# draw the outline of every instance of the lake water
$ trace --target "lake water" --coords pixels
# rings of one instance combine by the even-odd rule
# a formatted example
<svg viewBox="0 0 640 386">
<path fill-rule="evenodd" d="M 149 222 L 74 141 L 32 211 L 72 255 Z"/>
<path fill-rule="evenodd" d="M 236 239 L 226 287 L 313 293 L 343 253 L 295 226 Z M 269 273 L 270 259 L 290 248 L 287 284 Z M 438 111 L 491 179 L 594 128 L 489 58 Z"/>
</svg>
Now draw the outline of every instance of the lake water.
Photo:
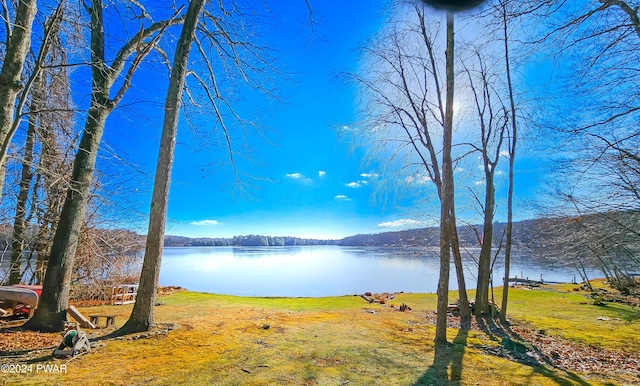
<svg viewBox="0 0 640 386">
<path fill-rule="evenodd" d="M 193 291 L 250 296 L 309 296 L 313 297 L 339 295 L 358 294 L 366 292 L 435 292 L 437 287 L 439 264 L 438 251 L 420 248 L 341 247 L 337 246 L 303 246 L 299 247 L 181 247 L 165 248 L 160 276 L 160 285 L 172 285 L 181 286 Z M 544 266 L 528 258 L 525 253 L 515 253 L 510 276 L 523 276 L 538 280 L 542 274 L 545 281 L 570 282 L 575 276 L 580 281 L 577 271 L 573 267 Z M 467 273 L 467 284 L 469 288 L 475 287 L 475 267 L 470 263 Z M 502 283 L 503 271 L 498 267 L 494 274 L 496 287 Z M 457 288 L 452 266 L 451 289 Z M 601 276 L 596 270 L 589 270 L 590 277 Z"/>
</svg>

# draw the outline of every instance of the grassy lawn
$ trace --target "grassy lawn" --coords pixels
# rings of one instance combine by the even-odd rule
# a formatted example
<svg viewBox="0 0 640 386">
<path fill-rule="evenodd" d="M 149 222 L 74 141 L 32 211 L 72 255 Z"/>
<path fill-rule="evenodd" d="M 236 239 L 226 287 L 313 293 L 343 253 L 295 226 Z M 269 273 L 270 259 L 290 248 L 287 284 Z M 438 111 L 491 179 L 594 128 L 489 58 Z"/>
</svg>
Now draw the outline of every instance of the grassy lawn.
<svg viewBox="0 0 640 386">
<path fill-rule="evenodd" d="M 630 373 L 601 374 L 569 371 L 491 355 L 485 348 L 500 347 L 500 340 L 480 330 L 462 331 L 451 327 L 448 332 L 452 344 L 435 352 L 433 341 L 435 329 L 432 323 L 436 300 L 434 294 L 401 294 L 389 303 L 398 306 L 403 302 L 412 307 L 410 312 L 398 312 L 388 305 L 370 304 L 355 296 L 319 298 L 253 298 L 182 292 L 160 298 L 165 304 L 156 308 L 156 321 L 176 323 L 178 328 L 166 334 L 155 335 L 142 339 L 105 340 L 105 345 L 70 361 L 51 359 L 46 352 L 32 364 L 66 364 L 66 373 L 52 374 L 40 372 L 21 375 L 0 373 L 0 384 L 52 384 L 75 385 L 102 384 L 125 385 L 159 384 L 230 385 L 504 385 L 609 385 L 640 383 L 640 378 Z M 604 349 L 632 352 L 640 352 L 640 340 L 636 333 L 640 328 L 640 309 L 609 303 L 605 306 L 596 306 L 583 295 L 561 289 L 549 290 L 511 289 L 510 317 L 544 333 Z M 123 325 L 131 310 L 129 305 L 80 308 L 84 315 L 103 313 L 116 314 L 116 326 Z"/>
</svg>

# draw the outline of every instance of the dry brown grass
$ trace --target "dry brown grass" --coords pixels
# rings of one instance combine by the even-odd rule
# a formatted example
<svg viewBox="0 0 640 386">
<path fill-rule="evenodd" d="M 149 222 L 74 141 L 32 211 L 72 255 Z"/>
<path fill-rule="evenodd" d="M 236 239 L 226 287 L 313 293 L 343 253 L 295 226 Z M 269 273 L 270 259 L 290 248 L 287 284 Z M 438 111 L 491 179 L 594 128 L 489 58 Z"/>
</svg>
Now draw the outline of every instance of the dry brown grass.
<svg viewBox="0 0 640 386">
<path fill-rule="evenodd" d="M 359 297 L 339 297 L 315 299 L 295 298 L 249 298 L 181 292 L 161 298 L 166 304 L 156 308 L 158 321 L 176 323 L 178 328 L 166 334 L 158 334 L 142 339 L 105 340 L 106 345 L 70 361 L 53 361 L 47 352 L 40 354 L 39 363 L 66 363 L 66 374 L 0 374 L 0 383 L 15 384 L 53 384 L 76 385 L 99 384 L 126 385 L 173 385 L 178 384 L 213 385 L 430 385 L 574 385 L 625 384 L 639 379 L 630 374 L 590 374 L 567 371 L 488 354 L 501 345 L 498 339 L 476 329 L 466 333 L 453 328 L 449 329 L 449 337 L 454 343 L 435 354 L 433 316 L 436 296 L 427 294 L 401 294 L 389 303 L 398 307 L 403 301 L 414 309 L 405 313 L 394 310 L 390 305 L 369 304 Z M 85 315 L 103 313 L 116 314 L 116 326 L 123 325 L 131 310 L 130 306 L 99 306 L 80 309 Z M 13 361 L 30 362 L 16 357 Z"/>
</svg>

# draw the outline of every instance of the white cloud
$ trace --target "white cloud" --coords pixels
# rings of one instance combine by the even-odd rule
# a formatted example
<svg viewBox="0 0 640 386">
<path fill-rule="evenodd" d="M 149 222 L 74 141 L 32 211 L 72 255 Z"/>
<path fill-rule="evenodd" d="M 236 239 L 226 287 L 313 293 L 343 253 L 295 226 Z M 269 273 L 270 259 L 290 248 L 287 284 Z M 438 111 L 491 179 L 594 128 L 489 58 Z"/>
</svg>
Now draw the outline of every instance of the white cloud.
<svg viewBox="0 0 640 386">
<path fill-rule="evenodd" d="M 298 182 L 298 183 L 307 184 L 311 183 L 313 181 L 312 179 L 307 177 L 301 173 L 295 172 L 297 173 L 289 173 L 285 174 L 285 177 Z"/>
<path fill-rule="evenodd" d="M 484 181 L 474 181 L 474 185 L 478 185 L 477 186 L 485 184 L 484 183 Z"/>
<path fill-rule="evenodd" d="M 409 184 L 413 183 L 422 185 L 426 184 L 432 180 L 428 177 L 430 176 L 417 174 L 414 176 L 409 176 L 405 178 L 405 182 Z"/>
<path fill-rule="evenodd" d="M 360 188 L 362 185 L 360 183 L 356 182 L 351 182 L 344 185 L 350 188 Z"/>
<path fill-rule="evenodd" d="M 195 221 L 190 223 L 191 225 L 202 226 L 213 226 L 219 225 L 223 224 L 217 221 L 218 220 L 214 220 L 206 219 L 208 220 Z"/>
<path fill-rule="evenodd" d="M 412 219 L 399 219 L 401 220 L 397 220 L 388 222 L 383 222 L 378 224 L 379 227 L 388 228 L 405 228 L 419 226 L 425 224 L 421 221 Z"/>
<path fill-rule="evenodd" d="M 325 176 L 326 174 L 326 172 L 321 170 L 319 171 L 318 172 L 318 176 L 321 177 Z"/>
<path fill-rule="evenodd" d="M 509 152 L 510 151 L 504 150 L 500 152 L 499 155 L 504 157 L 509 158 Z"/>
<path fill-rule="evenodd" d="M 345 195 L 337 195 L 333 198 L 335 199 L 340 200 L 349 200 L 349 198 Z"/>
<path fill-rule="evenodd" d="M 379 174 L 377 173 L 361 173 L 360 176 L 364 178 L 370 178 L 370 179 L 379 177 Z"/>
</svg>

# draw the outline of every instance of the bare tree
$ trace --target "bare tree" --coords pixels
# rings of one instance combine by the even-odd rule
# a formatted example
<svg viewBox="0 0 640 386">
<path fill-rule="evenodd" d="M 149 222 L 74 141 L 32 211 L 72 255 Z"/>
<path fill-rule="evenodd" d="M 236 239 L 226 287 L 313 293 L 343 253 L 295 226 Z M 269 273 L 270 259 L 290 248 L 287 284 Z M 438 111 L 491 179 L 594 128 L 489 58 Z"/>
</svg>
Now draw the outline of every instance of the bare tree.
<svg viewBox="0 0 640 386">
<path fill-rule="evenodd" d="M 546 33 L 539 39 L 541 49 L 556 55 L 560 80 L 564 83 L 566 91 L 551 98 L 558 118 L 545 124 L 561 133 L 562 145 L 574 147 L 580 156 L 568 157 L 575 167 L 582 170 L 565 191 L 565 196 L 571 195 L 573 201 L 579 201 L 591 206 L 595 203 L 594 197 L 603 197 L 606 191 L 606 199 L 600 201 L 600 208 L 591 207 L 593 211 L 615 209 L 616 206 L 623 207 L 629 191 L 618 187 L 628 184 L 623 175 L 620 179 L 609 177 L 612 170 L 632 171 L 632 164 L 618 163 L 619 155 L 633 154 L 638 147 L 638 132 L 637 122 L 640 112 L 640 94 L 637 87 L 640 71 L 640 26 L 637 1 L 594 0 L 573 4 L 551 0 L 546 0 L 536 11 L 536 17 L 545 18 L 548 22 Z M 593 195 L 594 191 L 583 187 L 598 184 L 598 194 Z M 564 108 L 568 99 L 573 104 L 571 109 Z M 604 185 L 609 185 L 612 189 L 600 190 Z"/>
<path fill-rule="evenodd" d="M 640 180 L 638 150 L 640 134 L 637 123 L 640 116 L 640 93 L 637 86 L 640 72 L 640 20 L 638 16 L 639 1 L 595 0 L 577 3 L 548 0 L 541 3 L 535 11 L 547 20 L 547 28 L 538 41 L 543 52 L 553 52 L 558 63 L 558 76 L 563 84 L 563 92 L 552 95 L 550 106 L 545 107 L 555 119 L 544 124 L 563 146 L 564 156 L 558 158 L 556 177 L 563 182 L 552 192 L 555 198 L 562 198 L 553 203 L 553 210 L 560 211 L 569 218 L 600 216 L 599 226 L 585 225 L 578 233 L 599 241 L 597 248 L 586 242 L 584 251 L 569 254 L 576 259 L 583 259 L 591 254 L 603 262 L 609 262 L 604 270 L 608 277 L 616 270 L 614 262 L 620 261 L 620 272 L 624 271 L 623 257 L 637 245 L 637 226 L 620 219 L 637 212 L 640 208 L 637 192 Z M 571 109 L 565 108 L 570 100 Z"/>
<path fill-rule="evenodd" d="M 67 44 L 62 44 L 62 40 L 59 35 L 53 42 L 48 62 L 44 74 L 47 78 L 46 91 L 48 97 L 44 99 L 44 108 L 39 113 L 37 136 L 40 146 L 39 158 L 35 170 L 35 176 L 31 196 L 31 216 L 35 219 L 37 226 L 31 248 L 30 256 L 35 254 L 36 260 L 35 274 L 28 281 L 40 284 L 43 283 L 51 247 L 62 207 L 64 203 L 66 190 L 70 184 L 73 162 L 79 136 L 75 132 L 74 121 L 75 108 L 68 90 L 70 89 L 69 70 L 66 52 L 69 48 L 69 40 L 67 36 Z"/>
<path fill-rule="evenodd" d="M 22 267 L 23 263 L 22 256 L 24 250 L 25 234 L 27 223 L 26 214 L 28 197 L 33 177 L 32 168 L 32 164 L 34 156 L 34 148 L 36 140 L 37 111 L 40 109 L 44 92 L 43 81 L 41 74 L 36 80 L 32 92 L 30 108 L 33 112 L 29 114 L 28 126 L 24 149 L 24 155 L 22 165 L 21 178 L 19 184 L 19 191 L 16 203 L 16 207 L 13 228 L 11 248 L 11 265 L 8 283 L 10 285 L 20 283 L 23 276 Z"/>
<path fill-rule="evenodd" d="M 155 297 L 160 269 L 163 246 L 168 203 L 169 188 L 182 99 L 188 67 L 188 60 L 198 21 L 203 10 L 206 0 L 192 0 L 188 7 L 180 37 L 177 43 L 167 95 L 165 100 L 163 128 L 156 170 L 144 259 L 140 280 L 140 285 L 138 295 L 131 316 L 120 331 L 124 333 L 150 330 L 155 324 L 154 313 Z"/>
<path fill-rule="evenodd" d="M 507 81 L 507 87 L 509 98 L 509 110 L 511 126 L 510 139 L 508 143 L 508 154 L 509 158 L 508 177 L 507 208 L 507 223 L 506 228 L 504 277 L 503 282 L 503 293 L 500 312 L 500 320 L 505 324 L 507 315 L 510 269 L 513 237 L 513 208 L 514 176 L 515 162 L 518 134 L 517 115 L 511 71 L 510 46 L 509 45 L 510 40 L 509 33 L 508 1 L 501 0 L 499 3 L 499 11 L 501 11 L 504 48 L 504 55 L 505 73 Z"/>
<path fill-rule="evenodd" d="M 504 143 L 508 122 L 508 118 L 506 108 L 496 90 L 496 75 L 489 72 L 488 65 L 478 49 L 475 55 L 476 59 L 474 69 L 468 61 L 464 65 L 468 80 L 468 89 L 470 90 L 477 115 L 477 125 L 479 129 L 480 144 L 470 144 L 480 155 L 484 177 L 484 203 L 476 196 L 476 201 L 480 204 L 483 218 L 482 234 L 479 238 L 481 247 L 478 265 L 477 288 L 475 306 L 475 312 L 477 316 L 488 315 L 491 307 L 489 299 L 489 287 L 492 269 L 494 235 L 493 226 L 495 215 L 496 194 L 495 177 Z"/>
<path fill-rule="evenodd" d="M 28 222 L 26 218 L 27 201 L 33 177 L 32 166 L 39 115 L 44 106 L 45 88 L 45 78 L 42 73 L 42 67 L 49 53 L 52 42 L 59 29 L 62 20 L 63 10 L 63 5 L 61 2 L 56 10 L 44 25 L 45 38 L 40 47 L 34 71 L 34 79 L 32 83 L 27 133 L 25 143 L 18 197 L 17 196 L 12 239 L 11 268 L 9 279 L 9 284 L 16 284 L 20 282 L 23 276 L 22 267 L 22 257 L 26 227 Z"/>
<path fill-rule="evenodd" d="M 129 89 L 134 74 L 142 62 L 154 50 L 166 28 L 182 22 L 182 18 L 178 18 L 176 14 L 169 19 L 144 25 L 146 18 L 137 18 L 142 23 L 139 31 L 118 50 L 112 62 L 108 63 L 105 55 L 104 8 L 101 0 L 92 0 L 90 5 L 84 5 L 90 17 L 90 38 L 92 85 L 91 94 L 91 102 L 77 154 L 75 158 L 71 181 L 62 210 L 52 245 L 43 287 L 43 293 L 36 311 L 25 327 L 39 330 L 58 331 L 63 328 L 68 302 L 70 279 L 80 230 L 83 224 L 98 150 L 107 118 Z M 111 98 L 111 89 L 124 71 L 124 75 L 115 92 Z"/>
<path fill-rule="evenodd" d="M 429 18 L 424 5 L 418 2 L 399 2 L 402 18 L 382 33 L 372 46 L 364 49 L 368 64 L 362 75 L 354 74 L 349 75 L 361 86 L 366 101 L 362 125 L 364 131 L 357 131 L 358 141 L 366 141 L 375 155 L 383 154 L 390 159 L 385 164 L 392 166 L 407 175 L 405 179 L 414 188 L 424 180 L 433 181 L 440 203 L 440 276 L 438 288 L 438 320 L 435 341 L 446 342 L 446 316 L 448 304 L 449 270 L 452 249 L 457 274 L 462 328 L 469 328 L 471 320 L 466 291 L 455 217 L 452 149 L 454 78 L 454 20 L 451 14 L 447 15 L 444 41 L 438 39 L 438 35 L 441 31 L 439 18 Z M 446 57 L 436 54 L 442 48 L 446 49 Z"/>
<path fill-rule="evenodd" d="M 438 295 L 437 308 L 438 314 L 435 338 L 436 344 L 443 344 L 447 342 L 446 338 L 448 301 L 450 254 L 452 237 L 451 233 L 456 226 L 454 217 L 454 191 L 453 164 L 451 155 L 452 145 L 454 88 L 455 84 L 454 63 L 454 15 L 447 12 L 446 22 L 446 105 L 443 129 L 442 166 L 441 208 L 440 245 L 440 273 L 438 285 Z M 466 304 L 460 304 L 461 310 L 469 308 Z"/>
<path fill-rule="evenodd" d="M 101 229 L 98 224 L 103 224 L 98 217 L 87 223 L 81 231 L 77 257 L 72 276 L 73 288 L 69 296 L 75 299 L 87 299 L 110 300 L 112 287 L 121 284 L 136 284 L 139 279 L 141 254 L 144 238 L 131 231 L 116 229 Z M 93 213 L 94 215 L 98 215 L 97 211 Z"/>
<path fill-rule="evenodd" d="M 120 331 L 124 333 L 148 330 L 154 326 L 154 306 L 162 255 L 172 165 L 181 107 L 184 92 L 192 106 L 198 91 L 202 92 L 206 103 L 215 119 L 215 127 L 220 128 L 236 183 L 241 183 L 236 164 L 229 117 L 244 131 L 245 123 L 235 111 L 229 98 L 218 85 L 222 80 L 236 75 L 244 84 L 270 96 L 270 92 L 256 76 L 264 77 L 277 70 L 267 56 L 264 48 L 254 42 L 255 36 L 243 26 L 253 16 L 243 13 L 236 2 L 208 2 L 204 0 L 190 2 L 180 37 L 176 44 L 168 92 L 165 101 L 165 111 L 163 130 L 157 164 L 143 268 L 140 277 L 140 289 L 130 318 Z M 194 43 L 199 60 L 189 66 L 189 54 Z M 218 74 L 216 62 L 220 63 L 226 72 Z M 188 87 L 189 78 L 193 82 L 192 87 Z M 311 16 L 311 9 L 308 2 L 308 8 Z"/>
<path fill-rule="evenodd" d="M 0 77 L 0 195 L 4 178 L 4 166 L 8 145 L 12 138 L 17 126 L 14 122 L 17 99 L 23 87 L 22 80 L 22 74 L 26 58 L 30 48 L 32 25 L 37 11 L 36 0 L 19 0 L 15 12 L 15 17 L 13 23 L 9 19 L 10 10 L 7 1 L 2 1 L 6 42 L 6 47 Z M 24 94 L 28 93 L 28 89 L 23 91 Z"/>
</svg>

